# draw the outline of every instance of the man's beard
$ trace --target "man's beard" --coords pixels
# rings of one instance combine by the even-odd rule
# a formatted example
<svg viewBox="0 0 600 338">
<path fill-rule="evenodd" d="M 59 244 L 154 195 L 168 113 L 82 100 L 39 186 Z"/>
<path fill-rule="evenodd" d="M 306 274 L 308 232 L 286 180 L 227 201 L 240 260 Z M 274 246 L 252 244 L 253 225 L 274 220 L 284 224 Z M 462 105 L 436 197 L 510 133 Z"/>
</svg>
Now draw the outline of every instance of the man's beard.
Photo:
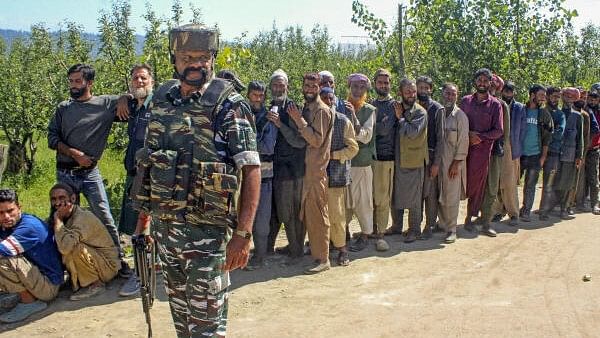
<svg viewBox="0 0 600 338">
<path fill-rule="evenodd" d="M 357 99 L 355 98 L 351 95 L 349 95 L 348 100 L 352 105 L 354 108 L 356 112 L 363 107 L 367 99 L 367 93 L 365 92 L 361 97 Z"/>
<path fill-rule="evenodd" d="M 573 105 L 576 109 L 581 110 L 585 105 L 585 101 L 578 100 L 573 103 Z"/>
<path fill-rule="evenodd" d="M 549 108 L 553 109 L 557 109 L 558 107 L 558 102 L 555 104 L 549 101 L 547 101 L 547 104 Z"/>
<path fill-rule="evenodd" d="M 597 104 L 591 105 L 593 104 L 588 104 L 588 107 L 595 111 L 598 110 L 599 105 Z"/>
<path fill-rule="evenodd" d="M 191 86 L 198 87 L 199 87 L 206 83 L 206 82 L 208 78 L 208 71 L 206 68 L 200 67 L 186 67 L 183 72 L 184 73 L 180 74 L 180 79 L 184 82 Z M 188 75 L 193 71 L 197 71 L 201 73 L 201 77 L 197 79 L 191 80 L 188 79 Z"/>
<path fill-rule="evenodd" d="M 153 91 L 153 90 L 152 86 L 148 86 L 139 88 L 134 88 L 130 86 L 130 88 L 129 92 L 133 95 L 135 99 L 140 99 L 145 98 L 150 95 Z"/>
<path fill-rule="evenodd" d="M 383 90 L 375 88 L 375 90 L 378 95 L 378 96 L 382 97 L 386 97 L 388 96 L 390 91 L 389 89 Z"/>
<path fill-rule="evenodd" d="M 490 89 L 489 87 L 476 87 L 476 89 L 477 93 L 481 94 L 488 93 Z"/>
<path fill-rule="evenodd" d="M 85 87 L 83 88 L 70 88 L 69 93 L 72 99 L 78 99 L 83 96 L 86 92 L 86 88 Z"/>
<path fill-rule="evenodd" d="M 417 96 L 418 100 L 423 102 L 428 101 L 429 97 L 429 95 L 427 94 L 417 94 Z"/>
<path fill-rule="evenodd" d="M 452 111 L 454 107 L 456 102 L 447 101 L 443 101 L 443 105 L 446 110 L 448 111 Z"/>
<path fill-rule="evenodd" d="M 273 92 L 271 93 L 272 99 L 273 101 L 278 102 L 282 102 L 287 98 L 287 94 L 284 92 L 279 95 L 275 95 L 278 93 L 273 93 Z"/>
<path fill-rule="evenodd" d="M 253 112 L 258 112 L 262 110 L 263 106 L 263 104 L 261 103 L 254 103 L 250 102 L 249 104 Z"/>
<path fill-rule="evenodd" d="M 417 100 L 413 97 L 406 98 L 402 97 L 402 100 L 405 105 L 411 108 L 413 107 L 416 101 Z"/>
<path fill-rule="evenodd" d="M 514 97 L 510 97 L 502 96 L 502 98 L 507 104 L 512 102 L 513 98 Z"/>
<path fill-rule="evenodd" d="M 315 101 L 318 95 L 317 94 L 313 94 L 303 93 L 304 98 L 306 102 L 311 103 Z"/>
</svg>

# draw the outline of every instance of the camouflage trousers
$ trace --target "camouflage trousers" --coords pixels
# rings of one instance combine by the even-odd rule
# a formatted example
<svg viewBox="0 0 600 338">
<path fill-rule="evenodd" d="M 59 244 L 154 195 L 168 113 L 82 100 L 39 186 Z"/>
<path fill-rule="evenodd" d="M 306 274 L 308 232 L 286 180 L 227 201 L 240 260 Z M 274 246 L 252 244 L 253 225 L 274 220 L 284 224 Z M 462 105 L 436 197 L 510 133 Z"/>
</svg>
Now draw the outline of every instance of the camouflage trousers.
<svg viewBox="0 0 600 338">
<path fill-rule="evenodd" d="M 156 220 L 153 224 L 154 235 L 158 245 L 159 255 L 163 265 L 163 273 L 172 316 L 178 337 L 225 337 L 226 331 L 227 305 L 228 299 L 229 273 L 222 270 L 225 260 L 225 254 L 226 244 L 230 237 L 229 228 L 225 227 L 205 226 L 200 226 L 183 223 L 165 223 Z"/>
</svg>

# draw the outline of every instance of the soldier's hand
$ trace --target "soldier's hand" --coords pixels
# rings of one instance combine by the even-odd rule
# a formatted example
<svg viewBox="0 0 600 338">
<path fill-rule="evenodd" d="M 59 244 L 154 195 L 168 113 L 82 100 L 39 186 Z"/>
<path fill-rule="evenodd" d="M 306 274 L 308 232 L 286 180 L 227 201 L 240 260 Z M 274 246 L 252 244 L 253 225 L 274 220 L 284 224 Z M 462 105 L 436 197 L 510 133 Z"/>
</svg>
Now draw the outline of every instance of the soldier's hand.
<svg viewBox="0 0 600 338">
<path fill-rule="evenodd" d="M 232 271 L 238 268 L 245 268 L 247 264 L 249 257 L 250 240 L 241 237 L 233 234 L 232 238 L 227 245 L 226 252 L 226 260 L 224 268 L 225 271 Z"/>
</svg>

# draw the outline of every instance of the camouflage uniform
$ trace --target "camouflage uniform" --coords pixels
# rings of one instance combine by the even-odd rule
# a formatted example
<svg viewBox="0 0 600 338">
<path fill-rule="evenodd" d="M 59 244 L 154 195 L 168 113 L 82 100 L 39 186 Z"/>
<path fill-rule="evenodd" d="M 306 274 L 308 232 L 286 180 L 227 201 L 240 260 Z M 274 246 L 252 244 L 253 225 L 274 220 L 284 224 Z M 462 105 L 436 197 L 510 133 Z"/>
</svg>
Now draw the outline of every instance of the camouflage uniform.
<svg viewBox="0 0 600 338">
<path fill-rule="evenodd" d="M 138 169 L 132 189 L 132 196 L 135 208 L 153 216 L 153 233 L 157 241 L 172 315 L 178 337 L 225 337 L 227 310 L 227 288 L 230 284 L 228 272 L 221 270 L 225 262 L 226 245 L 231 236 L 231 228 L 236 226 L 236 209 L 235 202 L 241 168 L 246 165 L 260 165 L 254 130 L 250 121 L 245 118 L 251 111 L 241 95 L 235 93 L 230 83 L 220 79 L 212 79 L 201 96 L 198 92 L 187 99 L 181 98 L 178 81 L 170 81 L 159 88 L 154 95 L 152 113 L 149 123 L 146 144 L 136 155 Z"/>
</svg>

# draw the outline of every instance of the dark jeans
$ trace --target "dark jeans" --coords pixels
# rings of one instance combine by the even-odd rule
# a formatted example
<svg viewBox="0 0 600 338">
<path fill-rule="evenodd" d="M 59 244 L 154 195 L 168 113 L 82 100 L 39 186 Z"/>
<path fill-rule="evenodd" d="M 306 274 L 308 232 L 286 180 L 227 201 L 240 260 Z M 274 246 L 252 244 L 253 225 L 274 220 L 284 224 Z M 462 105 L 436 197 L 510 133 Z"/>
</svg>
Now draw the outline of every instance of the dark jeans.
<svg viewBox="0 0 600 338">
<path fill-rule="evenodd" d="M 525 155 L 521 156 L 520 161 L 520 168 L 521 170 L 520 174 L 521 178 L 524 174 L 523 195 L 523 205 L 521 209 L 521 215 L 528 215 L 531 211 L 534 202 L 536 185 L 538 180 L 541 169 L 540 160 L 540 154 L 536 155 L 526 156 Z"/>
<path fill-rule="evenodd" d="M 585 197 L 589 192 L 590 202 L 590 207 L 595 208 L 598 202 L 599 186 L 598 178 L 599 174 L 600 150 L 596 149 L 588 150 L 585 159 L 585 188 L 583 193 L 582 204 L 585 199 Z"/>
</svg>

